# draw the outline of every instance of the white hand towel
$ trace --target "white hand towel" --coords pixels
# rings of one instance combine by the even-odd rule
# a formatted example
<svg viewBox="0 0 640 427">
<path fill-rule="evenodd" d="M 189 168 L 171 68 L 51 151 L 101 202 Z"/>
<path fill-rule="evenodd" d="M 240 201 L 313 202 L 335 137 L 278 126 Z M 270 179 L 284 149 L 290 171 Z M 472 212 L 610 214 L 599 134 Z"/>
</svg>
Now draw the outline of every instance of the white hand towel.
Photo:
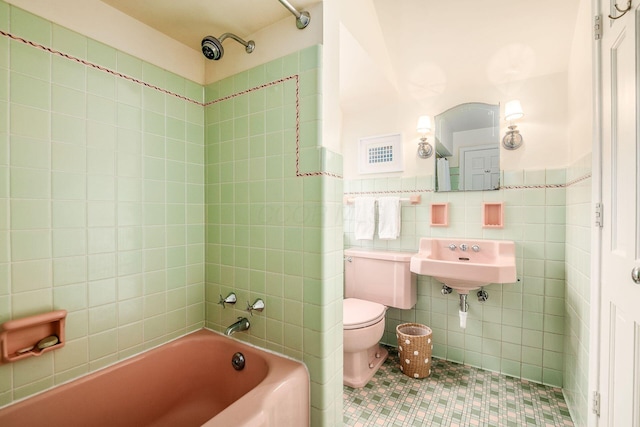
<svg viewBox="0 0 640 427">
<path fill-rule="evenodd" d="M 437 172 L 438 191 L 451 191 L 450 172 L 449 162 L 444 158 L 439 158 L 437 161 L 437 167 L 436 174 Z"/>
<path fill-rule="evenodd" d="M 358 240 L 373 240 L 375 227 L 375 197 L 357 197 L 355 200 L 355 238 Z"/>
<path fill-rule="evenodd" d="M 385 239 L 392 240 L 398 238 L 400 235 L 401 221 L 401 206 L 399 197 L 384 197 L 378 199 L 379 222 L 378 231 L 378 235 L 380 239 Z"/>
</svg>

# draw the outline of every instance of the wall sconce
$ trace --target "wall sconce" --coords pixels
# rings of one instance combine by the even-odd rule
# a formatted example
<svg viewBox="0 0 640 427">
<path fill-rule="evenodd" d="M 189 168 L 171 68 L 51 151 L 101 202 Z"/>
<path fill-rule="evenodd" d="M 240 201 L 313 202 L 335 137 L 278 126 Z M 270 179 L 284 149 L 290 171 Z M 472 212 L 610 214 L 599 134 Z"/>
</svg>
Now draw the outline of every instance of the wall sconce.
<svg viewBox="0 0 640 427">
<path fill-rule="evenodd" d="M 431 144 L 427 142 L 427 135 L 431 130 L 431 122 L 429 116 L 424 115 L 419 117 L 417 127 L 417 131 L 423 135 L 420 137 L 420 141 L 418 144 L 418 149 L 417 153 L 419 158 L 425 159 L 430 157 L 433 153 L 433 148 Z"/>
<path fill-rule="evenodd" d="M 518 149 L 523 144 L 523 137 L 516 128 L 514 121 L 524 116 L 521 104 L 519 100 L 513 100 L 505 103 L 505 118 L 509 123 L 508 129 L 509 128 L 502 140 L 502 144 L 505 149 L 512 150 Z"/>
</svg>

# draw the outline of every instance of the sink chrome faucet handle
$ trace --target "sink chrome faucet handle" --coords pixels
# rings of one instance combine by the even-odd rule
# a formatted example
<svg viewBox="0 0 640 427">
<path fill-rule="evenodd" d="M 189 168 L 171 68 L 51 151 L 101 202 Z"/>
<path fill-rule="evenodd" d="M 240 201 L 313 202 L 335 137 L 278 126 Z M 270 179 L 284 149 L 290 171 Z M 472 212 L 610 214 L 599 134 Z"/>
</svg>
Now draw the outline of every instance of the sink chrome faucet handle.
<svg viewBox="0 0 640 427">
<path fill-rule="evenodd" d="M 462 244 L 461 243 L 460 248 L 462 251 L 466 251 L 468 249 L 468 245 L 466 244 Z"/>
<path fill-rule="evenodd" d="M 225 308 L 225 304 L 229 304 L 234 305 L 237 301 L 236 293 L 232 292 L 228 294 L 226 298 L 223 298 L 221 294 L 220 297 L 220 301 L 217 303 L 223 306 L 223 308 Z"/>
<path fill-rule="evenodd" d="M 448 247 L 451 251 L 453 251 L 458 247 L 455 244 L 451 243 Z"/>
<path fill-rule="evenodd" d="M 251 305 L 248 301 L 247 304 L 247 310 L 251 315 L 252 317 L 254 311 L 262 312 L 265 308 L 265 304 L 263 300 L 259 298 L 252 304 Z"/>
<path fill-rule="evenodd" d="M 472 246 L 472 250 L 475 252 L 479 252 L 480 250 L 480 246 L 476 244 Z"/>
</svg>

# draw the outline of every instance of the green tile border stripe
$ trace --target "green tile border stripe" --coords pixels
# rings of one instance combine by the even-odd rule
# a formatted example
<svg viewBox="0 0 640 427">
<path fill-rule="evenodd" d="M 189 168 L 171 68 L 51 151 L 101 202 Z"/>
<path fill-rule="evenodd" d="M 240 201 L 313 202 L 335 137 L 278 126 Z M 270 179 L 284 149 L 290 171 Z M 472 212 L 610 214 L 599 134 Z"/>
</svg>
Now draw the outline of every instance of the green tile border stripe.
<svg viewBox="0 0 640 427">
<path fill-rule="evenodd" d="M 497 189 L 499 190 L 528 189 L 536 189 L 559 188 L 567 188 L 592 177 L 591 172 L 583 176 L 564 184 L 552 184 L 530 185 L 501 186 Z M 377 191 L 355 192 L 345 192 L 344 196 L 351 196 L 385 194 L 417 193 L 435 192 L 433 189 L 412 189 L 410 190 L 395 190 Z"/>
<path fill-rule="evenodd" d="M 394 194 L 413 193 L 417 193 L 434 192 L 434 189 L 413 189 L 411 190 L 390 190 L 378 191 L 356 192 L 345 192 L 344 195 L 365 195 L 386 194 Z"/>
<path fill-rule="evenodd" d="M 261 90 L 275 85 L 282 84 L 290 80 L 294 80 L 296 86 L 295 95 L 296 117 L 296 177 L 328 176 L 336 178 L 342 179 L 342 176 L 334 173 L 322 171 L 316 172 L 300 172 L 300 78 L 298 74 L 291 75 L 247 89 L 210 101 L 204 104 L 205 107 L 240 96 L 246 95 L 255 91 Z"/>
<path fill-rule="evenodd" d="M 591 178 L 592 174 L 588 173 L 583 176 L 575 179 L 571 181 L 564 184 L 551 184 L 529 185 L 524 185 L 504 186 L 500 186 L 499 189 L 533 189 L 556 188 L 566 188 L 576 184 L 585 180 Z"/>
<path fill-rule="evenodd" d="M 41 44 L 12 34 L 6 31 L 0 30 L 0 35 L 33 47 L 101 71 L 178 98 L 196 105 L 205 107 L 221 101 L 239 96 L 291 80 L 295 80 L 296 88 L 296 177 L 328 176 L 342 179 L 340 175 L 324 171 L 300 173 L 300 98 L 299 77 L 297 74 L 286 77 L 270 82 L 215 100 L 204 103 L 151 84 L 105 67 L 59 51 L 50 47 Z"/>
<path fill-rule="evenodd" d="M 19 37 L 7 32 L 0 30 L 0 35 L 25 44 L 45 51 L 50 53 L 76 62 L 84 65 L 130 81 L 158 91 L 175 97 L 200 106 L 204 105 L 203 103 L 160 87 L 151 84 L 135 78 L 110 69 L 102 66 L 73 56 L 35 42 Z"/>
</svg>

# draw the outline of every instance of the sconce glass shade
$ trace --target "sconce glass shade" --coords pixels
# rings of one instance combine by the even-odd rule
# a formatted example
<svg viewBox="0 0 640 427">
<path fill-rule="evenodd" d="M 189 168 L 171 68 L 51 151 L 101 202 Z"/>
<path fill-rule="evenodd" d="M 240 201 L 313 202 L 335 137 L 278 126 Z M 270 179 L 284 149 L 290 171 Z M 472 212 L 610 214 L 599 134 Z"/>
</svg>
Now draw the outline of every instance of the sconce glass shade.
<svg viewBox="0 0 640 427">
<path fill-rule="evenodd" d="M 519 119 L 524 116 L 521 104 L 519 100 L 513 100 L 505 103 L 505 120 L 509 121 L 513 121 Z"/>
<path fill-rule="evenodd" d="M 419 117 L 417 126 L 417 130 L 418 132 L 423 134 L 427 133 L 431 131 L 431 121 L 429 116 L 425 115 Z"/>
</svg>

